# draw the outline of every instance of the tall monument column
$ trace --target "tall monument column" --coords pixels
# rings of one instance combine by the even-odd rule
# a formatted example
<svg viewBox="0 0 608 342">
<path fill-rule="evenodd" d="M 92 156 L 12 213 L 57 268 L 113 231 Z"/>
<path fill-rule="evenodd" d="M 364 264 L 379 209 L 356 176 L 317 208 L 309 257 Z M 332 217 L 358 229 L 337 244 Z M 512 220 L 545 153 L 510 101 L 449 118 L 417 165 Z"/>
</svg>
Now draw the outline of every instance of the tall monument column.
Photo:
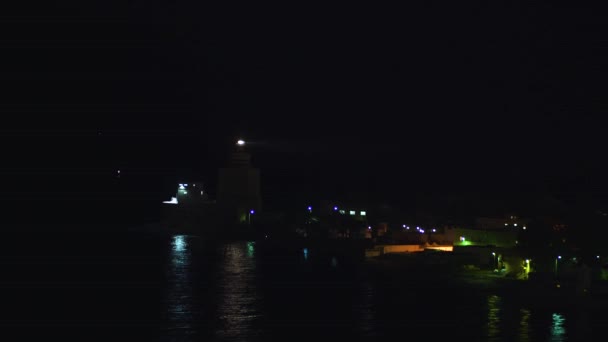
<svg viewBox="0 0 608 342">
<path fill-rule="evenodd" d="M 219 175 L 217 199 L 217 203 L 221 211 L 225 214 L 227 219 L 234 223 L 246 223 L 252 210 L 255 214 L 261 207 L 260 180 L 260 174 L 259 169 L 253 167 L 251 163 L 251 155 L 246 151 L 245 142 L 240 139 L 236 144 L 230 158 L 229 165 L 219 170 Z"/>
</svg>

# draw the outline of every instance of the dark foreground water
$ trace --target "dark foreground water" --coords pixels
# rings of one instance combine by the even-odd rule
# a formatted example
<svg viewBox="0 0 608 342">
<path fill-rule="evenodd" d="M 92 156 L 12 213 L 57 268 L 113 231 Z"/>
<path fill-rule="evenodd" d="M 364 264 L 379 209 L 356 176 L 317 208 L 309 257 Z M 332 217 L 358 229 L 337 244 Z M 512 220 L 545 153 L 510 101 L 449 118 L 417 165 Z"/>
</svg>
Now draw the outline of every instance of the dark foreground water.
<svg viewBox="0 0 608 342">
<path fill-rule="evenodd" d="M 207 243 L 200 237 L 182 235 L 164 238 L 139 235 L 81 237 L 69 236 L 28 235 L 4 238 L 1 243 L 2 278 L 0 282 L 2 315 L 0 338 L 9 341 L 36 340 L 63 340 L 200 341 L 335 340 L 425 339 L 430 340 L 460 339 L 486 341 L 536 341 L 605 340 L 608 314 L 601 309 L 547 309 L 485 291 L 452 287 L 449 282 L 425 279 L 416 273 L 382 277 L 373 276 L 368 263 L 353 263 L 330 255 L 318 256 L 311 249 L 291 253 L 267 254 L 253 242 L 239 242 L 217 245 Z"/>
</svg>

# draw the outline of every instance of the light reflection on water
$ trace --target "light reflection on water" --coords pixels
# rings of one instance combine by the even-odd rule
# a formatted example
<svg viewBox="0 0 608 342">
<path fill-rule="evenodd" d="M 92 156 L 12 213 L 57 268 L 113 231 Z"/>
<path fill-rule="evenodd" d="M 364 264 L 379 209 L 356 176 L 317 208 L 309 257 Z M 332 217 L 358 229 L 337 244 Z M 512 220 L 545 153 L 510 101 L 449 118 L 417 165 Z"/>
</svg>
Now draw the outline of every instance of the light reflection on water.
<svg viewBox="0 0 608 342">
<path fill-rule="evenodd" d="M 566 339 L 566 330 L 564 325 L 565 323 L 565 317 L 561 314 L 557 313 L 553 313 L 552 315 L 551 336 L 551 341 L 565 341 Z"/>
<path fill-rule="evenodd" d="M 171 330 L 181 330 L 187 333 L 192 329 L 192 313 L 194 304 L 192 301 L 192 284 L 190 274 L 191 259 L 190 252 L 188 248 L 188 237 L 184 235 L 175 235 L 171 242 L 171 248 L 170 261 L 168 275 L 168 285 L 167 302 L 168 318 L 171 324 Z"/>
<path fill-rule="evenodd" d="M 252 339 L 257 333 L 254 324 L 261 316 L 261 296 L 257 288 L 255 279 L 256 275 L 255 250 L 255 243 L 235 243 L 223 246 L 223 257 L 220 267 L 220 285 L 221 291 L 219 297 L 218 315 L 221 325 L 216 333 L 218 337 L 231 340 Z"/>
<path fill-rule="evenodd" d="M 494 339 L 500 336 L 501 331 L 500 330 L 501 298 L 496 295 L 490 295 L 487 300 L 488 310 L 487 319 L 488 317 L 487 330 L 487 338 Z"/>
<path fill-rule="evenodd" d="M 519 340 L 523 342 L 531 340 L 530 339 L 530 323 L 529 325 L 530 317 L 530 310 L 523 308 L 520 311 L 521 317 L 519 325 Z"/>
<path fill-rule="evenodd" d="M 335 258 L 330 259 L 332 272 L 327 272 L 327 259 L 315 265 L 315 254 L 306 249 L 299 250 L 292 260 L 273 258 L 265 259 L 254 242 L 231 243 L 211 248 L 215 253 L 201 254 L 194 236 L 177 235 L 168 243 L 169 251 L 166 292 L 168 335 L 174 338 L 190 338 L 202 332 L 219 340 L 264 340 L 278 331 L 294 338 L 304 335 L 314 337 L 331 328 L 334 334 L 347 334 L 349 330 L 355 336 L 377 339 L 401 330 L 392 328 L 402 323 L 404 328 L 417 330 L 423 325 L 436 330 L 434 334 L 454 334 L 446 327 L 458 327 L 463 336 L 483 335 L 484 341 L 529 341 L 541 335 L 543 340 L 562 341 L 583 331 L 590 331 L 588 315 L 580 319 L 581 313 L 572 316 L 534 307 L 523 307 L 502 296 L 475 294 L 467 301 L 453 301 L 436 291 L 422 292 L 413 297 L 400 294 L 416 284 L 377 281 L 374 277 L 340 278 L 348 272 L 334 272 L 342 268 Z M 424 305 L 419 307 L 414 317 L 403 310 L 420 299 L 424 297 Z M 215 267 L 200 268 L 202 257 Z M 570 325 L 566 334 L 566 318 L 577 325 Z M 211 296 L 199 302 L 193 300 L 207 295 Z M 341 329 L 339 325 L 346 325 L 352 322 L 352 327 Z M 321 324 L 327 324 L 327 329 L 319 329 Z M 201 312 L 206 312 L 202 321 Z M 426 318 L 417 321 L 418 316 Z"/>
</svg>

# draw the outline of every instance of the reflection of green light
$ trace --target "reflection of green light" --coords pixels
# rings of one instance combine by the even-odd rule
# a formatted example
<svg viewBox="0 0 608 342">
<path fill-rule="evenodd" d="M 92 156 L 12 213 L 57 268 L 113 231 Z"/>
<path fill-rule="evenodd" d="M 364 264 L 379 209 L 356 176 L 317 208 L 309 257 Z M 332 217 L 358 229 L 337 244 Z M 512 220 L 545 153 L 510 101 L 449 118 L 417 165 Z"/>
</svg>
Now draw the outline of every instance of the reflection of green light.
<svg viewBox="0 0 608 342">
<path fill-rule="evenodd" d="M 255 242 L 249 241 L 251 242 L 247 242 L 247 255 L 248 257 L 252 257 L 254 256 L 255 248 Z"/>
<path fill-rule="evenodd" d="M 552 322 L 551 333 L 552 337 L 561 339 L 565 334 L 565 329 L 564 325 L 565 319 L 563 315 L 557 313 L 553 313 L 552 318 Z"/>
<path fill-rule="evenodd" d="M 519 336 L 521 341 L 528 341 L 529 339 L 530 328 L 529 324 L 530 312 L 528 309 L 522 309 L 520 310 L 521 314 L 521 318 L 519 326 Z"/>
<path fill-rule="evenodd" d="M 488 331 L 488 337 L 495 337 L 500 336 L 500 311 L 501 297 L 494 295 L 488 297 L 488 321 L 487 325 Z"/>
</svg>

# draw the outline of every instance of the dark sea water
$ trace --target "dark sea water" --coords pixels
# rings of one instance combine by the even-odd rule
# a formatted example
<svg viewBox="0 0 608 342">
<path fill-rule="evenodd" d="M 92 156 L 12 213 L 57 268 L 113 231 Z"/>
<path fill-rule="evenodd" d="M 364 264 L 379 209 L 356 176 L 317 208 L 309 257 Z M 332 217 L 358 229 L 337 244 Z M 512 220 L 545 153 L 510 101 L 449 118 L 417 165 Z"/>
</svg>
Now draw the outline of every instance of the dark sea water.
<svg viewBox="0 0 608 342">
<path fill-rule="evenodd" d="M 0 254 L 3 271 L 0 283 L 2 315 L 0 334 L 8 341 L 61 339 L 65 340 L 198 341 L 337 340 L 378 340 L 388 338 L 427 340 L 463 339 L 471 341 L 545 341 L 604 340 L 608 314 L 600 309 L 550 309 L 487 291 L 452 286 L 449 282 L 427 279 L 406 269 L 400 274 L 377 277 L 371 262 L 354 262 L 332 255 L 316 255 L 313 249 L 269 254 L 254 242 L 210 243 L 200 237 L 181 235 L 166 237 L 126 234 L 92 236 L 23 234 L 2 238 Z"/>
</svg>

